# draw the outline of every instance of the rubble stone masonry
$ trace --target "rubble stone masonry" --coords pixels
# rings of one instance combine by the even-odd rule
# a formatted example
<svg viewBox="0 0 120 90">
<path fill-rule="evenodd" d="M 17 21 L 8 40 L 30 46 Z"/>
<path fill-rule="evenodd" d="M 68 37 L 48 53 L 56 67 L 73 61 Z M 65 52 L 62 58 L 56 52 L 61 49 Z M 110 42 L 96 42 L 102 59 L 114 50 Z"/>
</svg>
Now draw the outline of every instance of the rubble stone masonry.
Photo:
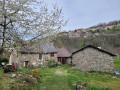
<svg viewBox="0 0 120 90">
<path fill-rule="evenodd" d="M 85 71 L 93 71 L 91 70 L 95 71 L 110 72 L 112 72 L 113 74 L 114 70 L 114 57 L 104 52 L 102 52 L 96 49 L 92 48 L 87 48 L 83 50 L 78 52 L 74 53 L 72 57 L 72 64 L 75 65 L 75 68 L 78 69 Z"/>
</svg>

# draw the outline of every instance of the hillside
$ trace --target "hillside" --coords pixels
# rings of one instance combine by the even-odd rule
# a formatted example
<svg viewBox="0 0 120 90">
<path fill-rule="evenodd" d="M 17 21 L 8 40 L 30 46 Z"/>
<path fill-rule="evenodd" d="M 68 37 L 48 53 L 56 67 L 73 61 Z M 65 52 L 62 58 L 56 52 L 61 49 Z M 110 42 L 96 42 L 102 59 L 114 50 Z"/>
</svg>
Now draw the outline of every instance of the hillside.
<svg viewBox="0 0 120 90">
<path fill-rule="evenodd" d="M 67 32 L 62 32 L 61 35 L 58 36 L 55 42 L 55 46 L 58 48 L 62 48 L 63 47 L 67 48 L 70 53 L 72 53 L 72 52 L 85 46 L 91 44 L 89 45 L 93 45 L 97 47 L 101 47 L 103 49 L 111 52 L 118 55 L 119 57 L 120 55 L 120 27 L 118 26 L 114 26 L 114 22 L 113 25 L 111 23 L 111 27 L 112 25 L 113 27 L 102 30 L 101 28 L 101 30 L 95 29 L 97 30 L 92 30 L 80 29 L 72 31 Z M 106 26 L 107 27 L 109 24 L 106 25 Z M 100 27 L 99 24 L 98 27 Z M 97 27 L 98 26 L 94 27 L 97 28 Z M 72 32 L 72 35 L 71 33 Z"/>
</svg>

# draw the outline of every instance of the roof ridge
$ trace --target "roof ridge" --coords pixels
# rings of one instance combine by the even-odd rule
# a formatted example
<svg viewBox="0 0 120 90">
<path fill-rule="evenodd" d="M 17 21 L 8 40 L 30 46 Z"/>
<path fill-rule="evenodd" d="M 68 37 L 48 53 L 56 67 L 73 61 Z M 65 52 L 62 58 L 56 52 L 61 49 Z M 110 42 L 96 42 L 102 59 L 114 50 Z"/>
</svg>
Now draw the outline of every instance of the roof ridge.
<svg viewBox="0 0 120 90">
<path fill-rule="evenodd" d="M 109 52 L 96 47 L 92 45 L 88 45 L 84 47 L 73 52 L 72 55 L 76 53 L 77 52 L 81 51 L 89 47 L 91 47 L 98 50 L 108 54 L 112 56 L 118 56 Z"/>
</svg>

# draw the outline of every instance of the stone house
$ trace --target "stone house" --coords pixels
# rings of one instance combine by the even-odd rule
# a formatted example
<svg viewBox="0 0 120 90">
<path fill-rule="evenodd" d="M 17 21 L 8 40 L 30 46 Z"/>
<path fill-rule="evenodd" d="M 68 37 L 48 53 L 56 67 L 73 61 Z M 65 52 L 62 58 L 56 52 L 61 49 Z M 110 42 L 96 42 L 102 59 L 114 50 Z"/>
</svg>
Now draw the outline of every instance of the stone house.
<svg viewBox="0 0 120 90">
<path fill-rule="evenodd" d="M 71 57 L 70 59 L 71 54 L 66 50 L 68 49 L 62 48 L 57 48 L 57 50 L 58 54 L 57 52 L 58 62 L 61 62 L 63 64 L 71 64 Z"/>
<path fill-rule="evenodd" d="M 116 56 L 116 55 L 113 54 L 104 50 L 98 48 L 91 45 L 89 45 L 72 53 L 71 58 L 72 56 L 72 66 L 73 64 L 74 68 L 79 69 L 85 71 L 97 71 L 108 72 L 112 72 L 113 74 L 114 70 L 114 60 Z"/>
<path fill-rule="evenodd" d="M 25 47 L 21 49 L 21 50 L 16 53 L 18 54 L 15 54 L 15 52 L 12 53 L 10 57 L 11 58 L 12 58 L 10 62 L 8 62 L 12 64 L 13 63 L 17 64 L 18 67 L 24 67 L 35 66 L 39 67 L 37 66 L 42 66 L 46 64 L 46 62 L 50 60 L 54 60 L 57 61 L 57 51 L 55 47 L 54 48 L 53 44 L 47 45 L 48 44 L 43 44 L 39 46 L 38 46 L 33 49 L 34 48 Z"/>
</svg>

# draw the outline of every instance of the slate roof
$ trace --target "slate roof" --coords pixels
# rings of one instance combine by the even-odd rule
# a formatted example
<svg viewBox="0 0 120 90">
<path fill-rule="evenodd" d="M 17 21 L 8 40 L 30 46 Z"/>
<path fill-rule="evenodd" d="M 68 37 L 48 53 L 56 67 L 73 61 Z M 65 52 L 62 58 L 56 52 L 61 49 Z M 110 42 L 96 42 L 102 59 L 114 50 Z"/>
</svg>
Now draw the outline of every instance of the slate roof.
<svg viewBox="0 0 120 90">
<path fill-rule="evenodd" d="M 57 48 L 57 53 L 58 51 L 57 56 L 60 57 L 70 57 L 71 56 L 69 52 L 64 48 Z"/>
<path fill-rule="evenodd" d="M 23 47 L 22 47 L 20 51 L 21 52 L 26 53 L 30 52 L 28 53 L 42 53 L 42 48 L 39 46 L 32 47 L 32 45 L 27 45 Z"/>
<path fill-rule="evenodd" d="M 53 44 L 41 44 L 40 46 L 42 49 L 43 53 L 57 53 L 57 49 L 55 48 Z"/>
<path fill-rule="evenodd" d="M 74 54 L 87 48 L 93 48 L 102 52 L 108 54 L 112 56 L 116 56 L 116 55 L 106 51 L 98 48 L 94 46 L 90 45 L 86 46 L 72 53 L 73 56 Z"/>
<path fill-rule="evenodd" d="M 29 53 L 27 52 L 32 53 L 57 53 L 57 49 L 55 48 L 53 44 L 40 44 L 40 45 L 32 47 L 32 45 L 27 45 L 23 47 L 22 47 L 20 52 Z"/>
</svg>

